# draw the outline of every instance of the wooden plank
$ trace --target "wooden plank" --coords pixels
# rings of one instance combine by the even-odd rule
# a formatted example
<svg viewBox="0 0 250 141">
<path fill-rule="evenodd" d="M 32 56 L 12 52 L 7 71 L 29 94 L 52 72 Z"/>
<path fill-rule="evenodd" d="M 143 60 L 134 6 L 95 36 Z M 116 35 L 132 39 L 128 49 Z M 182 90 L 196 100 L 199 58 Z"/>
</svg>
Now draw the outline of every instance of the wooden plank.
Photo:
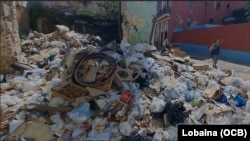
<svg viewBox="0 0 250 141">
<path fill-rule="evenodd" d="M 96 88 L 104 90 L 110 90 L 115 76 L 114 73 L 104 85 L 96 86 L 94 87 Z"/>
<path fill-rule="evenodd" d="M 19 109 L 25 110 L 34 111 L 49 112 L 47 111 L 56 112 L 69 112 L 74 108 L 72 107 L 51 107 L 47 106 L 33 105 L 29 105 L 27 106 L 23 106 Z"/>
<path fill-rule="evenodd" d="M 87 87 L 88 92 L 89 90 L 89 95 L 94 97 L 102 95 L 106 95 L 108 93 L 103 90 L 98 89 L 90 87 Z"/>
</svg>

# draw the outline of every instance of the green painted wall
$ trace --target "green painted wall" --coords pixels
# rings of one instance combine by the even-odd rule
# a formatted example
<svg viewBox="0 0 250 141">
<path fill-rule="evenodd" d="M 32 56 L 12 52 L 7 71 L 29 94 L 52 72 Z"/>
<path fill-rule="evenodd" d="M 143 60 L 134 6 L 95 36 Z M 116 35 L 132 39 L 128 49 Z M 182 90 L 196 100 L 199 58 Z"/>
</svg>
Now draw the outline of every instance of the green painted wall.
<svg viewBox="0 0 250 141">
<path fill-rule="evenodd" d="M 150 38 L 153 25 L 152 19 L 153 19 L 156 14 L 157 10 L 157 1 L 122 1 L 121 6 L 121 13 L 123 17 L 122 29 L 123 31 L 123 38 L 127 38 L 127 39 L 130 44 L 134 44 L 139 42 L 143 42 L 150 43 Z"/>
</svg>

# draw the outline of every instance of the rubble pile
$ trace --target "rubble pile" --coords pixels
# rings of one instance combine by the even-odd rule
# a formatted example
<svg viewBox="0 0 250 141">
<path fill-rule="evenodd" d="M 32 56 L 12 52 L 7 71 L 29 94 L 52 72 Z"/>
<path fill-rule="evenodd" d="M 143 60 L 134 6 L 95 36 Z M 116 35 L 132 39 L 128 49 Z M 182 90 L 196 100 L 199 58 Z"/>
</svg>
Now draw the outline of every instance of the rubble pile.
<svg viewBox="0 0 250 141">
<path fill-rule="evenodd" d="M 114 42 L 104 45 L 100 37 L 92 35 L 83 35 L 70 30 L 65 26 L 57 24 L 57 30 L 49 34 L 43 34 L 31 30 L 28 39 L 22 42 L 22 50 L 24 63 L 16 62 L 11 65 L 19 72 L 15 74 L 1 75 L 1 136 L 7 140 L 16 139 L 15 132 L 23 123 L 30 121 L 36 121 L 45 124 L 57 140 L 111 140 L 115 141 L 156 140 L 177 140 L 177 124 L 250 124 L 250 82 L 238 77 L 234 70 L 225 70 L 213 69 L 208 66 L 194 63 L 184 52 L 176 49 L 159 52 L 155 46 L 145 43 L 139 43 L 132 45 L 124 39 L 120 44 Z M 24 135 L 19 134 L 19 138 L 30 138 Z"/>
</svg>

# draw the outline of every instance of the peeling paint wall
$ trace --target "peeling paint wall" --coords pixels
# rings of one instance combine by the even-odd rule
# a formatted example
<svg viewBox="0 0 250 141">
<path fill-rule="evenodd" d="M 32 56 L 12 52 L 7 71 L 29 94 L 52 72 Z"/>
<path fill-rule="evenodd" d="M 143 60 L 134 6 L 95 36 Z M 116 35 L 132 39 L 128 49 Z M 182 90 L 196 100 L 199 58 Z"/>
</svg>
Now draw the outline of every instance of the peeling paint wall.
<svg viewBox="0 0 250 141">
<path fill-rule="evenodd" d="M 9 65 L 16 61 L 22 62 L 21 61 L 21 51 L 19 35 L 18 30 L 17 11 L 18 11 L 17 8 L 18 3 L 14 1 L 3 1 L 5 2 L 1 2 L 1 32 L 0 57 L 0 73 L 13 73 L 16 71 Z"/>
<path fill-rule="evenodd" d="M 122 1 L 121 4 L 121 14 L 123 18 L 122 21 L 123 38 L 128 40 L 129 43 L 134 44 L 139 42 L 143 42 L 150 43 L 150 38 L 153 26 L 153 22 L 152 21 L 157 11 L 157 1 Z"/>
</svg>

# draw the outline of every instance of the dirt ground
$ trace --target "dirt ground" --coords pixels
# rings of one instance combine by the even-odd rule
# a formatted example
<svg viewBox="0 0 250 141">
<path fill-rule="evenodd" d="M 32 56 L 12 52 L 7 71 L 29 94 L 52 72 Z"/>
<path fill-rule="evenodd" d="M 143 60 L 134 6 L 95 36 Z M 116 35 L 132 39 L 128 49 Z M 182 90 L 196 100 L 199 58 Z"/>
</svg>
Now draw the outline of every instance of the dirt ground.
<svg viewBox="0 0 250 141">
<path fill-rule="evenodd" d="M 217 64 L 218 69 L 225 70 L 234 70 L 236 74 L 237 75 L 245 80 L 249 80 L 250 82 L 250 66 L 247 66 L 238 64 L 225 61 L 221 60 L 219 60 Z M 197 63 L 199 64 L 210 65 L 208 66 L 212 67 L 212 59 L 202 59 L 192 58 L 192 61 Z"/>
</svg>

